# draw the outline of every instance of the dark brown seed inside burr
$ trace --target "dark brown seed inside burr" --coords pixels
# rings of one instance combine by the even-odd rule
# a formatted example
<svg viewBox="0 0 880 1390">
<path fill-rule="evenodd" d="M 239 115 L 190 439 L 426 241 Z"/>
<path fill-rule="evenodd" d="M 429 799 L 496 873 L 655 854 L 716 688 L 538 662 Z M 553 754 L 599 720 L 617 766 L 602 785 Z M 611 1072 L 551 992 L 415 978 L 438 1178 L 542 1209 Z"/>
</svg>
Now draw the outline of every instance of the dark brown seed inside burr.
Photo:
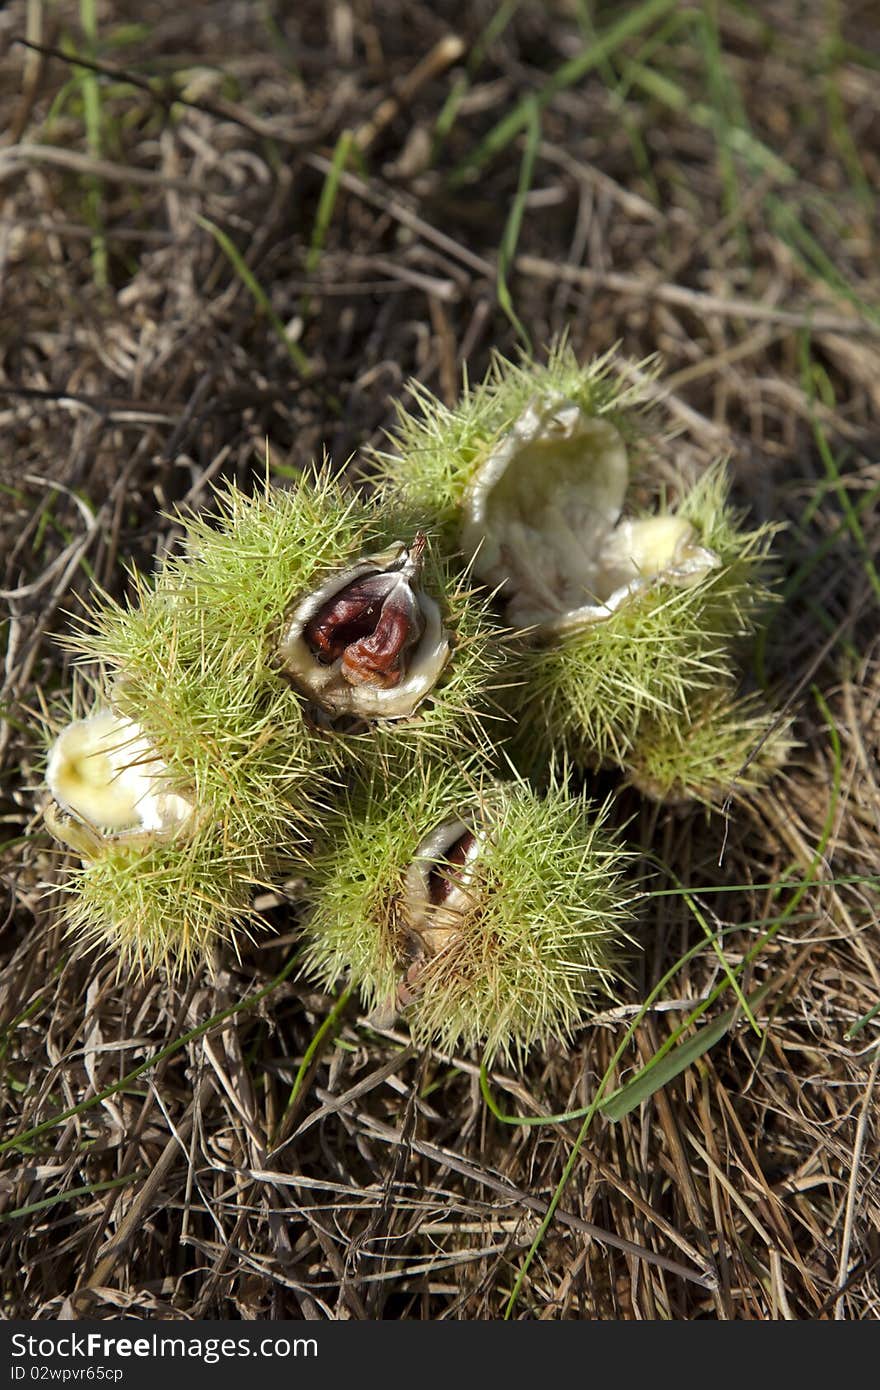
<svg viewBox="0 0 880 1390">
<path fill-rule="evenodd" d="M 408 654 L 424 634 L 425 621 L 411 585 L 420 571 L 425 542 L 420 533 L 394 568 L 368 572 L 345 586 L 323 604 L 305 626 L 303 635 L 316 659 L 324 666 L 341 659 L 341 674 L 351 684 L 375 685 L 385 689 L 395 687 L 406 673 Z"/>
<path fill-rule="evenodd" d="M 447 850 L 443 857 L 429 870 L 427 883 L 429 902 L 436 907 L 443 904 L 459 881 L 460 871 L 464 866 L 476 842 L 474 834 L 469 830 L 465 830 L 462 834 Z"/>
<path fill-rule="evenodd" d="M 305 627 L 304 636 L 314 655 L 323 664 L 331 664 L 341 656 L 349 645 L 369 635 L 375 627 L 383 604 L 398 576 L 376 571 L 354 581 L 325 602 Z"/>
</svg>

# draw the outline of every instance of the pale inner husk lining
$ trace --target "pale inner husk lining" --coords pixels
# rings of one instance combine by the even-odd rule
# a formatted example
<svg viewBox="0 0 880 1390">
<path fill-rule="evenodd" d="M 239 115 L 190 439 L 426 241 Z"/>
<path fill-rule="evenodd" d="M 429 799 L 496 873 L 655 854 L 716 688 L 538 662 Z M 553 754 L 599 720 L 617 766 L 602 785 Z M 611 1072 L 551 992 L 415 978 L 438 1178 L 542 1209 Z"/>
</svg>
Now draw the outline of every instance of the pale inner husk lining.
<svg viewBox="0 0 880 1390">
<path fill-rule="evenodd" d="M 553 632 L 606 619 L 628 599 L 658 579 L 680 588 L 696 584 L 719 563 L 715 554 L 698 544 L 692 525 L 682 518 L 668 515 L 636 520 L 620 518 L 628 480 L 627 455 L 621 435 L 610 422 L 587 416 L 572 402 L 554 400 L 532 403 L 479 469 L 465 501 L 462 542 L 479 578 L 500 589 L 508 621 L 517 626 Z"/>
</svg>

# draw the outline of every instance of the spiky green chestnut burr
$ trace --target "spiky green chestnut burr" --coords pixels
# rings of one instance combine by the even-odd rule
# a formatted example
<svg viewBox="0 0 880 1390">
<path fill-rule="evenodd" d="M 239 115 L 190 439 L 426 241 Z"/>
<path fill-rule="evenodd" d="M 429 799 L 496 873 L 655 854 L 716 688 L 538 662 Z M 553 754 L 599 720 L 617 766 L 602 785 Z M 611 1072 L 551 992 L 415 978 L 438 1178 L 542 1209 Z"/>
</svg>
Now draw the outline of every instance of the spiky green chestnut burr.
<svg viewBox="0 0 880 1390">
<path fill-rule="evenodd" d="M 335 765 L 333 746 L 313 729 L 304 708 L 279 670 L 277 648 L 288 603 L 343 554 L 354 553 L 372 544 L 377 522 L 321 473 L 292 490 L 268 490 L 249 497 L 231 486 L 217 496 L 216 515 L 185 519 L 181 548 L 151 577 L 133 574 L 133 597 L 127 604 L 98 600 L 72 645 L 82 659 L 99 662 L 104 675 L 103 702 L 114 714 L 137 725 L 167 769 L 167 778 L 188 795 L 201 819 L 227 826 L 229 816 L 240 820 L 242 835 L 258 844 L 305 839 L 327 794 L 323 778 Z"/>
<path fill-rule="evenodd" d="M 417 412 L 398 407 L 392 449 L 374 457 L 382 483 L 391 504 L 411 507 L 416 513 L 433 518 L 448 550 L 460 552 L 463 506 L 479 471 L 496 448 L 505 449 L 512 428 L 531 408 L 555 402 L 574 408 L 582 422 L 576 448 L 599 448 L 603 439 L 620 439 L 624 444 L 637 436 L 637 425 L 634 410 L 639 398 L 615 370 L 611 352 L 584 367 L 567 346 L 552 349 L 546 365 L 527 362 L 517 365 L 497 355 L 486 379 L 475 387 L 466 384 L 459 403 L 449 408 L 417 383 L 411 384 Z"/>
<path fill-rule="evenodd" d="M 730 503 L 727 473 L 720 463 L 709 469 L 673 508 L 620 524 L 631 538 L 630 551 L 647 540 L 651 553 L 636 575 L 619 584 L 603 607 L 566 614 L 547 623 L 522 644 L 513 668 L 508 704 L 514 720 L 531 719 L 528 740 L 515 739 L 515 756 L 522 767 L 538 774 L 543 763 L 563 754 L 583 765 L 624 764 L 641 728 L 650 722 L 660 737 L 674 741 L 689 724 L 692 711 L 737 681 L 743 646 L 752 637 L 772 597 L 764 581 L 772 526 L 749 530 Z"/>
<path fill-rule="evenodd" d="M 729 505 L 725 470 L 717 464 L 689 491 L 682 482 L 672 507 L 645 439 L 638 440 L 632 394 L 615 374 L 610 356 L 582 368 L 564 347 L 552 353 L 545 368 L 497 361 L 487 382 L 466 393 L 455 411 L 422 397 L 423 418 L 400 424 L 398 457 L 382 457 L 387 495 L 427 504 L 433 494 L 446 543 L 461 552 L 475 578 L 492 590 L 506 622 L 521 632 L 519 659 L 512 665 L 510 711 L 528 730 L 513 752 L 523 770 L 535 775 L 560 755 L 591 766 L 624 759 L 644 718 L 674 722 L 686 719 L 691 703 L 735 675 L 739 640 L 749 636 L 768 597 L 762 578 L 772 527 L 749 531 Z M 639 500 L 654 492 L 654 505 L 646 510 L 634 507 L 628 455 L 635 444 L 639 453 Z"/>
<path fill-rule="evenodd" d="M 322 813 L 334 767 L 333 747 L 311 727 L 299 702 L 275 666 L 275 650 L 285 607 L 295 590 L 343 550 L 368 543 L 373 533 L 362 514 L 322 476 L 311 486 L 248 498 L 232 488 L 220 497 L 218 520 L 194 519 L 185 524 L 185 547 L 151 580 L 134 575 L 135 596 L 129 606 L 100 601 L 74 644 L 82 657 L 101 662 L 105 679 L 92 715 L 61 730 L 49 754 L 47 778 L 53 798 L 46 819 L 54 835 L 81 855 L 84 866 L 70 877 L 67 916 L 77 937 L 118 951 L 122 965 L 189 971 L 249 923 L 254 886 L 277 879 Z M 191 809 L 173 825 L 166 811 L 170 796 Z"/>
<path fill-rule="evenodd" d="M 47 781 L 52 798 L 45 811 L 46 824 L 58 840 L 81 856 L 82 867 L 73 871 L 67 883 L 69 927 L 82 943 L 116 950 L 120 966 L 144 971 L 165 963 L 175 973 L 200 962 L 218 939 L 230 940 L 253 916 L 248 903 L 260 874 L 287 861 L 269 845 L 236 844 L 236 820 L 233 814 L 221 825 L 205 805 L 197 806 L 193 784 L 178 783 L 139 724 L 98 702 L 90 714 L 63 727 L 48 752 Z"/>
<path fill-rule="evenodd" d="M 411 519 L 379 506 L 384 535 L 415 534 L 409 543 L 396 539 L 380 551 L 351 555 L 297 595 L 287 614 L 278 651 L 280 669 L 304 699 L 317 724 L 340 735 L 339 753 L 344 762 L 357 764 L 434 755 L 443 758 L 478 751 L 491 758 L 493 738 L 489 728 L 503 717 L 492 692 L 503 683 L 502 671 L 508 654 L 504 635 L 484 596 L 475 594 L 447 559 L 440 557 Z"/>
<path fill-rule="evenodd" d="M 434 769 L 430 776 L 416 771 L 391 788 L 382 780 L 357 784 L 326 826 L 305 875 L 311 900 L 305 957 L 307 973 L 328 989 L 347 978 L 357 987 L 368 1008 L 388 1017 L 401 1007 L 415 1041 L 448 1049 L 479 1047 L 489 1056 L 518 1057 L 539 1039 L 566 1038 L 587 1019 L 596 1000 L 614 993 L 629 919 L 628 895 L 621 876 L 625 854 L 604 827 L 604 813 L 557 784 L 541 799 L 524 782 L 476 784 L 464 771 Z"/>
<path fill-rule="evenodd" d="M 140 964 L 187 968 L 242 923 L 253 886 L 270 880 L 302 852 L 348 764 L 387 767 L 435 741 L 461 749 L 484 738 L 477 714 L 487 671 L 500 661 L 492 631 L 458 584 L 444 593 L 445 573 L 421 538 L 414 567 L 399 563 L 407 545 L 387 546 L 396 518 L 347 497 L 323 474 L 289 491 L 267 491 L 250 498 L 231 488 L 218 497 L 218 516 L 185 521 L 183 546 L 151 580 L 135 577 L 135 598 L 126 607 L 107 600 L 97 605 L 74 645 L 82 656 L 100 662 L 106 676 L 92 717 L 61 732 L 49 756 L 50 829 L 85 860 L 74 891 L 70 920 L 89 938 L 102 938 Z M 317 720 L 326 689 L 304 687 L 289 671 L 291 625 L 317 594 L 303 627 L 316 646 L 315 667 L 324 680 L 349 662 L 353 680 L 338 679 L 351 698 L 329 712 L 356 716 L 364 732 L 347 737 Z M 382 590 L 377 602 L 350 603 L 352 566 L 359 580 Z M 376 704 L 376 692 L 391 694 L 391 709 Z"/>
<path fill-rule="evenodd" d="M 648 718 L 640 728 L 625 763 L 629 781 L 641 794 L 674 807 L 697 801 L 710 808 L 719 806 L 729 799 L 742 801 L 754 796 L 785 763 L 793 746 L 788 719 L 767 707 L 759 695 L 737 698 L 732 690 L 721 689 L 696 704 L 685 720 L 675 723 Z"/>
<path fill-rule="evenodd" d="M 71 935 L 84 947 L 95 946 L 116 956 L 119 972 L 146 973 L 162 966 L 173 976 L 183 976 L 205 965 L 213 970 L 215 948 L 235 948 L 240 936 L 253 934 L 260 920 L 252 905 L 256 885 L 278 882 L 291 867 L 291 857 L 268 845 L 249 845 L 233 823 L 222 827 L 206 821 L 191 834 L 174 841 L 152 837 L 137 843 L 119 837 L 107 839 L 100 847 L 79 844 L 68 832 L 62 835 L 82 856 L 82 865 L 72 871 L 67 884 L 66 918 Z"/>
</svg>

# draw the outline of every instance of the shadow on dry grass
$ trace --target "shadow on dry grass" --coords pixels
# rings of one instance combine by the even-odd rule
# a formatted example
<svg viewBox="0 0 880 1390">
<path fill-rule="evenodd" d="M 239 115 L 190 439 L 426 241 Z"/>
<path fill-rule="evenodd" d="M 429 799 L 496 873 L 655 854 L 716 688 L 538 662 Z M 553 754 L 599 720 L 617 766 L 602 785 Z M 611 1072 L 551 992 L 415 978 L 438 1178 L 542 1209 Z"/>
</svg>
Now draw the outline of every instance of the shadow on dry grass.
<svg viewBox="0 0 880 1390">
<path fill-rule="evenodd" d="M 880 1313 L 880 1186 L 877 1141 L 878 880 L 880 677 L 878 549 L 880 326 L 876 212 L 880 162 L 880 55 L 868 3 L 786 5 L 454 3 L 104 4 L 15 0 L 1 12 L 0 425 L 5 639 L 2 810 L 6 891 L 0 981 L 2 1315 L 425 1318 L 872 1318 Z M 126 563 L 147 569 L 176 539 L 168 508 L 209 505 L 211 481 L 230 477 L 247 489 L 268 457 L 281 487 L 325 449 L 340 468 L 381 437 L 412 376 L 452 401 L 464 368 L 479 377 L 492 347 L 514 352 L 519 324 L 537 349 L 565 327 L 577 353 L 663 354 L 661 418 L 690 468 L 730 452 L 740 499 L 759 519 L 784 517 L 780 607 L 754 667 L 796 710 L 799 750 L 767 796 L 710 820 L 619 802 L 632 844 L 653 847 L 629 1003 L 583 1032 L 572 1049 L 534 1053 L 525 1072 L 487 1078 L 497 1108 L 533 1119 L 587 1107 L 648 991 L 672 973 L 611 1071 L 613 1086 L 634 1076 L 709 997 L 724 975 L 678 882 L 685 882 L 749 994 L 764 986 L 757 1033 L 739 1019 L 706 1052 L 621 1118 L 508 1125 L 485 1104 L 477 1058 L 415 1055 L 404 1032 L 381 1032 L 295 982 L 296 919 L 281 897 L 263 899 L 269 931 L 213 981 L 116 980 L 114 960 L 76 956 L 60 925 L 64 861 L 41 825 L 40 750 L 31 715 L 73 679 L 57 635 L 95 584 L 123 593 Z"/>
</svg>

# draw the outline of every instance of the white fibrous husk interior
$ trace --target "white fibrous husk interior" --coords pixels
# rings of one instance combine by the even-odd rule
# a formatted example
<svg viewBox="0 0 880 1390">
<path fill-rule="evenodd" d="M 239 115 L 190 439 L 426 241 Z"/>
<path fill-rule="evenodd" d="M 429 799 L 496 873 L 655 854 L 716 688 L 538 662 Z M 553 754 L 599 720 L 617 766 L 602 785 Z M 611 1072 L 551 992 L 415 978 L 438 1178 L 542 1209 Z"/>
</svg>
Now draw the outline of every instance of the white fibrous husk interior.
<svg viewBox="0 0 880 1390">
<path fill-rule="evenodd" d="M 629 477 L 626 445 L 612 421 L 586 414 L 578 405 L 559 396 L 533 400 L 511 428 L 495 445 L 474 474 L 463 504 L 462 547 L 479 579 L 500 591 L 509 623 L 547 637 L 606 619 L 640 591 L 659 580 L 679 588 L 695 584 L 720 563 L 715 555 L 700 545 L 693 528 L 686 519 L 669 514 L 639 519 L 621 518 Z"/>
<path fill-rule="evenodd" d="M 449 635 L 444 628 L 439 606 L 420 584 L 420 555 L 414 563 L 415 547 L 399 543 L 380 553 L 365 558 L 332 576 L 297 604 L 289 620 L 280 649 L 281 661 L 290 680 L 307 697 L 333 716 L 350 716 L 367 720 L 404 718 L 410 716 L 435 685 L 450 655 Z M 394 684 L 385 685 L 361 676 L 356 680 L 347 659 L 355 644 L 351 643 L 342 654 L 323 661 L 307 639 L 306 629 L 328 604 L 358 582 L 375 577 L 397 580 L 377 605 L 376 617 L 389 598 L 422 629 L 406 653 Z"/>
<path fill-rule="evenodd" d="M 137 723 L 105 709 L 65 726 L 50 749 L 47 768 L 47 783 L 56 804 L 73 824 L 72 833 L 63 833 L 68 822 L 57 814 L 48 818 L 55 833 L 78 849 L 91 842 L 95 845 L 142 836 L 150 838 L 176 834 L 193 820 L 193 803 L 168 787 L 168 768 Z M 77 827 L 85 828 L 87 835 L 77 834 Z"/>
</svg>

